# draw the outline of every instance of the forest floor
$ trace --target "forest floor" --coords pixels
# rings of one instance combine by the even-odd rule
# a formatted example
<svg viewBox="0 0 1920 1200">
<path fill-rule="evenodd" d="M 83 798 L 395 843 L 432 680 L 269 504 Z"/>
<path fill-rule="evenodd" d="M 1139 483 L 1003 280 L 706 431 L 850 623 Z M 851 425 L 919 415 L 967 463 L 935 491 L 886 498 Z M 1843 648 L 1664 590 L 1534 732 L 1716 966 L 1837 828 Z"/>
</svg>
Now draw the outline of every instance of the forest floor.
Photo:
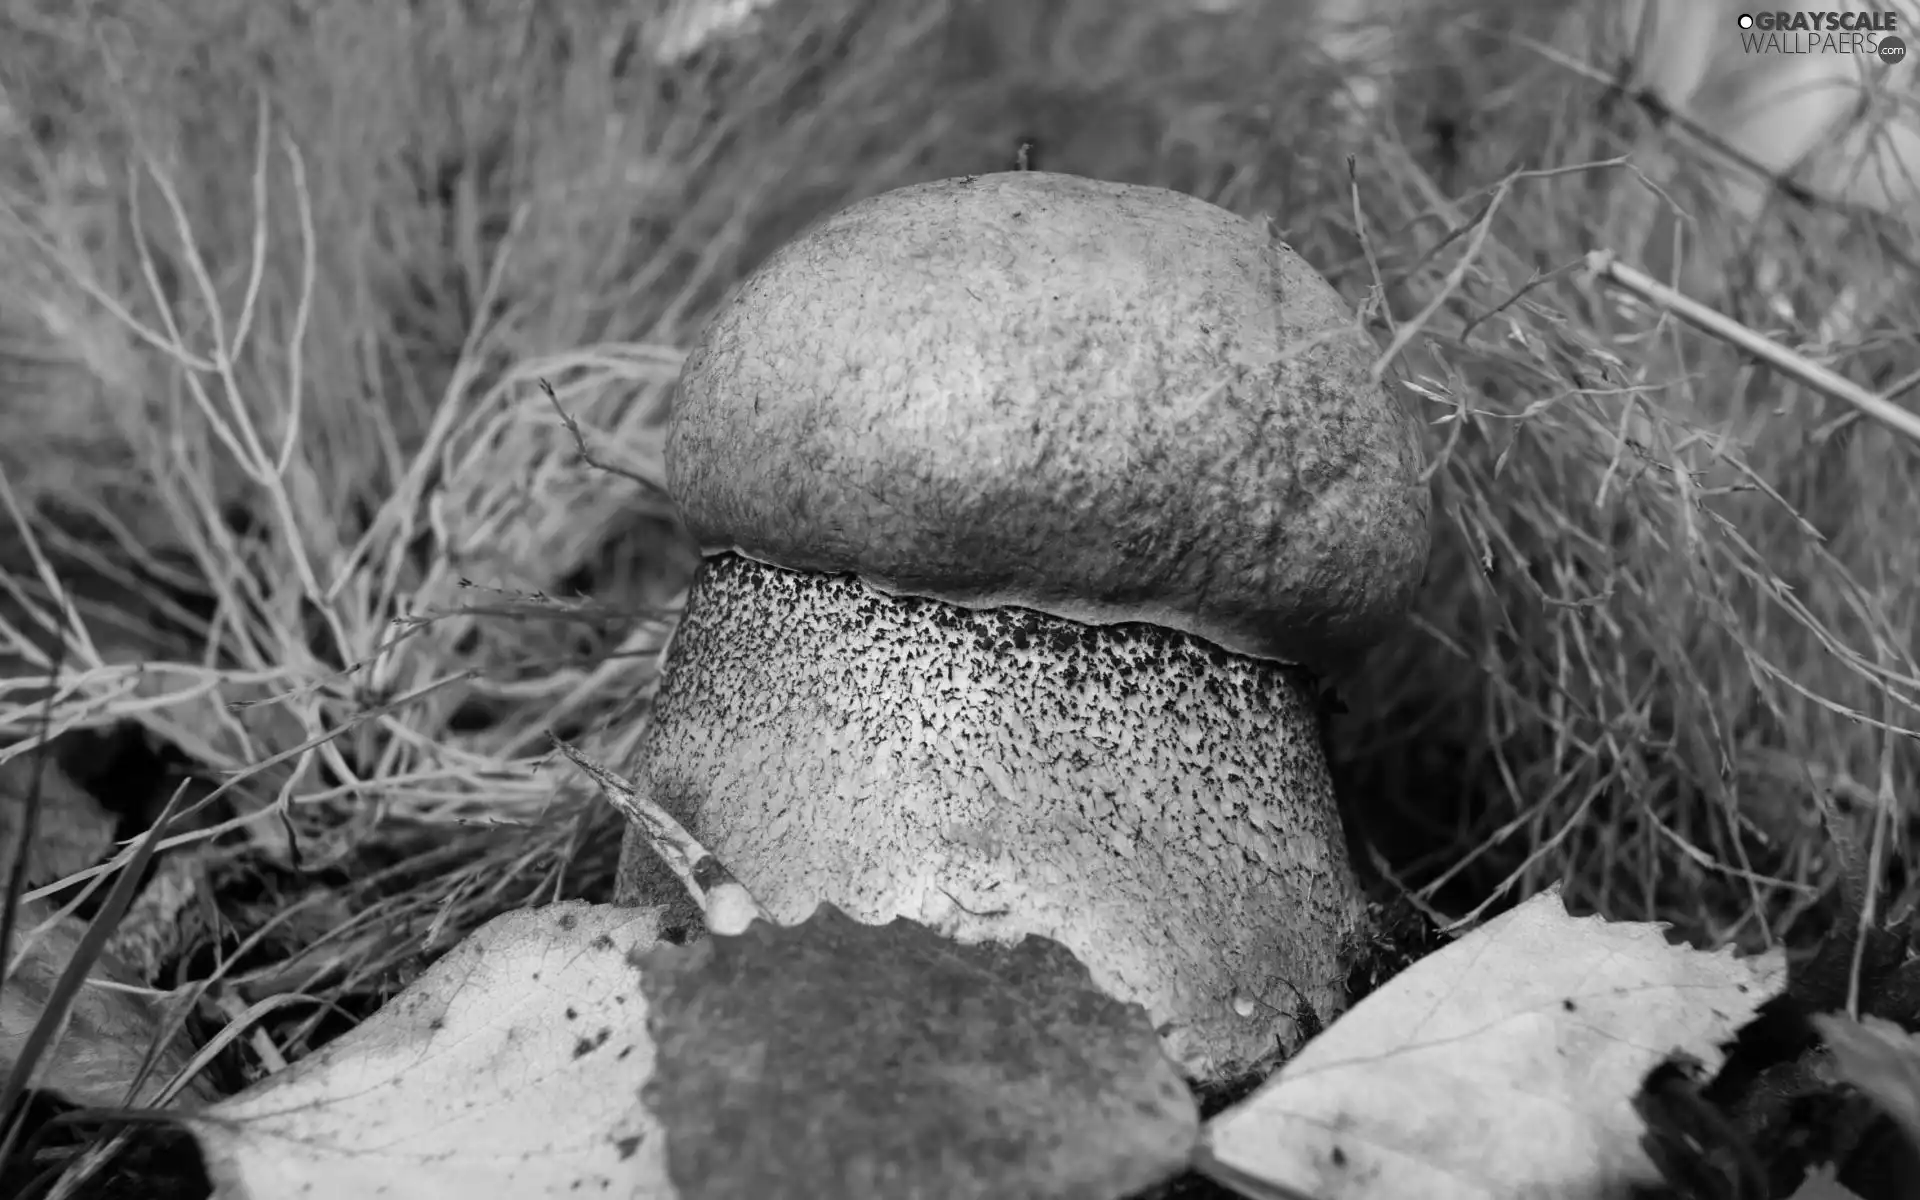
<svg viewBox="0 0 1920 1200">
<path fill-rule="evenodd" d="M 1613 64 L 1558 34 L 1559 5 L 1438 4 L 1412 12 L 1369 63 L 1386 85 L 1364 112 L 1349 97 L 1358 75 L 1269 7 L 1204 17 L 1162 0 L 826 0 L 674 66 L 649 59 L 644 3 L 409 6 L 385 0 L 214 0 L 75 18 L 54 0 L 9 0 L 0 39 L 0 500 L 0 786 L 22 797 L 47 734 L 74 795 L 42 801 L 43 843 L 23 882 L 39 916 L 93 917 L 133 838 L 182 784 L 192 810 L 109 946 L 158 995 L 219 976 L 183 1020 L 192 1046 L 233 1025 L 207 1077 L 222 1092 L 307 1054 L 376 1008 L 465 933 L 510 908 L 609 894 L 618 820 L 547 744 L 549 729 L 616 767 L 633 753 L 673 612 L 696 560 L 658 494 L 665 410 L 684 351 L 728 286 L 809 222 L 855 199 L 914 181 L 1007 169 L 1026 140 L 1044 169 L 1182 189 L 1273 225 L 1361 311 L 1425 437 L 1435 499 L 1429 577 L 1415 616 L 1341 685 L 1333 749 L 1364 865 L 1442 919 L 1494 912 L 1557 882 L 1573 911 L 1668 923 L 1699 945 L 1802 945 L 1825 932 L 1838 831 L 1896 864 L 1908 848 L 1920 671 L 1920 456 L 1912 442 L 1593 278 L 1585 256 L 1606 249 L 1870 390 L 1899 392 L 1920 372 L 1920 290 L 1903 236 L 1869 219 L 1782 197 L 1753 229 L 1720 220 L 1712 165 L 1603 83 Z M 1828 318 L 1864 281 L 1869 307 L 1839 328 Z"/>
</svg>

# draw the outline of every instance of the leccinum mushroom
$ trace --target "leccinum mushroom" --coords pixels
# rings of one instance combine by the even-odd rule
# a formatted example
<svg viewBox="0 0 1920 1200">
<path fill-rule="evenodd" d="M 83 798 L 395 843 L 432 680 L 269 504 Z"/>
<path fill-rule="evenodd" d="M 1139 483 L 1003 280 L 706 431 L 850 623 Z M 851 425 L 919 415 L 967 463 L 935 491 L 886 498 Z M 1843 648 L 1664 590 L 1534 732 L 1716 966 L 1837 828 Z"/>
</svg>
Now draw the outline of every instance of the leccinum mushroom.
<svg viewBox="0 0 1920 1200">
<path fill-rule="evenodd" d="M 965 940 L 1048 934 L 1079 954 L 1102 987 L 1146 1006 L 1174 1058 L 1199 1077 L 1225 1072 L 1273 1051 L 1305 1004 L 1325 1020 L 1343 1003 L 1342 955 L 1363 910 L 1330 788 L 1311 677 L 1379 635 L 1409 603 L 1425 565 L 1428 505 L 1414 424 L 1367 374 L 1373 350 L 1333 289 L 1261 227 L 1181 193 L 1027 171 L 948 180 L 890 192 L 839 212 L 772 256 L 710 322 L 686 365 L 667 443 L 669 486 L 706 554 L 670 651 L 637 773 L 659 803 L 689 824 L 783 923 L 829 900 L 866 922 L 908 915 Z M 620 890 L 631 901 L 650 877 L 650 856 L 630 834 Z"/>
</svg>

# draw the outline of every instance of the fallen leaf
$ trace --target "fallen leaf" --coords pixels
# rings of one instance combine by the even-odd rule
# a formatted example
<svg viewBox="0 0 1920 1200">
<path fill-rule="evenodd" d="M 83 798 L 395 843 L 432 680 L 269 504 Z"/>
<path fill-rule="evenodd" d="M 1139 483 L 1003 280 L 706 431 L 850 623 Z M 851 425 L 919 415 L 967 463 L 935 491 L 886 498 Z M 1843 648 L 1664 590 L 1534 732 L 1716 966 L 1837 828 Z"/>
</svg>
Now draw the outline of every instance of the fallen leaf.
<svg viewBox="0 0 1920 1200">
<path fill-rule="evenodd" d="M 1569 918 L 1556 890 L 1533 898 L 1394 977 L 1308 1045 L 1255 1094 L 1208 1124 L 1198 1162 L 1203 1172 L 1250 1196 L 1343 1200 L 1414 1196 L 1435 1200 L 1550 1196 L 1567 1200 L 1617 1195 L 1623 1187 L 1660 1179 L 1639 1143 L 1642 1128 L 1631 1102 L 1648 1070 L 1678 1049 L 1710 1065 L 1718 1047 L 1785 983 L 1784 963 L 1776 953 L 1747 959 L 1669 945 L 1659 925 Z"/>
<path fill-rule="evenodd" d="M 675 1196 L 663 1173 L 661 1132 L 638 1098 L 655 1056 L 646 1028 L 647 1002 L 635 983 L 638 956 L 657 939 L 658 911 L 571 902 L 503 915 L 475 932 L 367 1021 L 307 1059 L 185 1120 L 201 1144 L 217 1200 L 399 1196 L 417 1200 L 511 1197 L 515 1200 L 605 1195 L 645 1200 Z"/>
<path fill-rule="evenodd" d="M 137 981 L 109 955 L 101 955 L 68 1007 L 64 1032 L 37 1061 L 30 1085 L 79 1106 L 115 1107 L 130 1103 L 149 1103 L 161 1087 L 188 1062 L 186 1054 L 163 1047 L 136 1094 L 131 1089 L 162 1027 L 161 1007 L 143 993 L 109 985 L 131 985 Z M 14 964 L 0 989 L 0 1080 L 8 1076 L 87 931 L 87 923 L 72 917 L 55 917 L 45 905 L 24 903 L 13 944 Z"/>
<path fill-rule="evenodd" d="M 1821 1014 L 1812 1018 L 1831 1051 L 1833 1068 L 1838 1078 L 1865 1093 L 1896 1123 L 1916 1150 L 1920 1150 L 1920 1038 L 1890 1021 L 1870 1016 L 1857 1022 L 1842 1015 Z"/>
<path fill-rule="evenodd" d="M 29 849 L 24 887 L 32 888 L 51 883 L 98 863 L 112 848 L 117 820 L 90 791 L 72 778 L 50 750 L 44 757 L 31 752 L 0 762 L 0 888 L 5 886 L 12 870 L 37 769 L 40 798 L 33 842 Z"/>
<path fill-rule="evenodd" d="M 1682 1052 L 1675 1052 L 1649 1072 L 1632 1101 L 1644 1127 L 1640 1143 L 1669 1188 L 1680 1197 L 1740 1197 L 1773 1195 L 1770 1167 L 1736 1119 L 1706 1094 L 1710 1087 L 1703 1064 Z M 1728 1055 L 1738 1054 L 1737 1044 Z"/>
<path fill-rule="evenodd" d="M 642 968 L 657 1056 L 645 1099 L 666 1130 L 668 1170 L 683 1200 L 728 1197 L 915 1197 L 927 1200 L 1017 1196 L 1109 1200 L 1175 1175 L 1188 1164 L 1199 1126 L 1195 1103 L 1140 1006 L 1117 1001 L 1094 988 L 1087 969 L 1059 943 L 1032 935 L 1014 946 L 959 945 L 908 919 L 867 926 L 824 904 L 807 921 L 787 928 L 757 921 L 738 934 L 649 952 Z"/>
<path fill-rule="evenodd" d="M 1803 1021 L 1815 1045 L 1762 1067 L 1737 1097 L 1721 1097 L 1716 1091 L 1743 1053 L 1751 1053 L 1761 1044 L 1751 1037 L 1779 1001 L 1777 997 L 1724 1048 L 1729 1055 L 1718 1076 L 1703 1087 L 1700 1071 L 1677 1059 L 1663 1064 L 1651 1074 L 1635 1103 L 1646 1122 L 1645 1146 L 1670 1185 L 1682 1196 L 1781 1197 L 1800 1187 L 1812 1172 L 1826 1172 L 1858 1200 L 1915 1200 L 1914 1182 L 1920 1179 L 1920 1152 L 1876 1101 L 1840 1076 L 1816 1017 Z"/>
<path fill-rule="evenodd" d="M 1679 1055 L 1652 1071 L 1634 1102 L 1647 1127 L 1642 1142 L 1669 1183 L 1683 1195 L 1784 1195 L 1817 1169 L 1832 1168 L 1837 1183 L 1864 1200 L 1914 1200 L 1910 1180 L 1920 1176 L 1920 1152 L 1873 1101 L 1838 1077 L 1817 1017 L 1854 1003 L 1862 1017 L 1887 1019 L 1906 1027 L 1920 1020 L 1920 960 L 1905 962 L 1911 931 L 1905 918 L 1885 923 L 1862 919 L 1874 887 L 1870 854 L 1859 830 L 1849 826 L 1829 804 L 1819 809 L 1837 857 L 1840 907 L 1812 955 L 1793 964 L 1784 990 L 1766 1001 L 1725 1047 L 1719 1069 L 1711 1074 Z"/>
<path fill-rule="evenodd" d="M 208 923 L 202 914 L 218 912 L 219 901 L 208 892 L 207 861 L 195 846 L 172 853 L 156 855 L 152 873 L 144 883 L 106 945 L 104 952 L 122 963 L 138 978 L 149 980 L 162 978 L 166 966 L 191 948 L 196 929 Z"/>
<path fill-rule="evenodd" d="M 1790 1195 L 1789 1200 L 1861 1200 L 1856 1194 L 1837 1182 L 1831 1167 L 1818 1167 L 1808 1173 L 1801 1185 Z"/>
</svg>

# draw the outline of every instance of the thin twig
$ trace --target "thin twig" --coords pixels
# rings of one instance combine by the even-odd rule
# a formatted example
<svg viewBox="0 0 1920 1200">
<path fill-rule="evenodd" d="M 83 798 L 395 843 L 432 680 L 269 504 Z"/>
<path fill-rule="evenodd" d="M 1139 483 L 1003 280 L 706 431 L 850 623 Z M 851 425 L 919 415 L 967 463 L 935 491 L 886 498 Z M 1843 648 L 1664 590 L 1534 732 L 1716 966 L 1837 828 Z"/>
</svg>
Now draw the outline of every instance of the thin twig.
<svg viewBox="0 0 1920 1200">
<path fill-rule="evenodd" d="M 1398 334 L 1398 325 L 1387 299 L 1387 292 L 1362 206 L 1357 175 L 1357 157 L 1350 154 L 1346 159 L 1351 209 L 1354 225 L 1369 271 L 1373 286 L 1379 299 L 1379 308 L 1390 334 Z"/>
<path fill-rule="evenodd" d="M 725 935 L 741 933 L 754 919 L 772 921 L 771 916 L 721 862 L 682 826 L 627 781 L 579 752 L 552 733 L 548 734 L 553 745 L 596 783 L 605 798 L 642 834 L 702 910 L 710 933 Z"/>
<path fill-rule="evenodd" d="M 670 494 L 664 485 L 611 462 L 601 459 L 590 449 L 578 420 L 562 406 L 552 385 L 545 378 L 538 380 L 538 385 L 551 403 L 563 424 L 572 436 L 581 460 L 591 467 L 619 476 L 637 484 L 652 495 L 670 499 Z"/>
<path fill-rule="evenodd" d="M 1442 285 L 1419 312 L 1395 331 L 1386 349 L 1375 359 L 1369 375 L 1376 383 L 1384 378 L 1386 370 L 1464 285 L 1469 272 L 1479 259 L 1492 231 L 1494 218 L 1517 184 L 1524 181 L 1553 179 L 1565 175 L 1623 166 L 1627 163 L 1623 157 L 1551 168 L 1515 170 L 1504 177 L 1471 227 L 1466 246 L 1443 280 Z"/>
<path fill-rule="evenodd" d="M 1920 415 L 1862 387 L 1819 364 L 1637 270 L 1618 262 L 1610 250 L 1593 250 L 1586 257 L 1587 268 L 1597 276 L 1624 291 L 1668 311 L 1694 327 L 1741 350 L 1825 396 L 1845 403 L 1920 442 Z"/>
<path fill-rule="evenodd" d="M 1681 131 L 1699 145 L 1730 164 L 1766 181 L 1781 194 L 1804 207 L 1846 211 L 1845 207 L 1824 200 L 1796 181 L 1770 169 L 1685 113 L 1674 109 L 1663 100 L 1646 89 L 1625 87 L 1620 79 L 1535 39 L 1516 33 L 1509 33 L 1512 42 L 1569 71 L 1627 97 L 1662 126 Z"/>
</svg>

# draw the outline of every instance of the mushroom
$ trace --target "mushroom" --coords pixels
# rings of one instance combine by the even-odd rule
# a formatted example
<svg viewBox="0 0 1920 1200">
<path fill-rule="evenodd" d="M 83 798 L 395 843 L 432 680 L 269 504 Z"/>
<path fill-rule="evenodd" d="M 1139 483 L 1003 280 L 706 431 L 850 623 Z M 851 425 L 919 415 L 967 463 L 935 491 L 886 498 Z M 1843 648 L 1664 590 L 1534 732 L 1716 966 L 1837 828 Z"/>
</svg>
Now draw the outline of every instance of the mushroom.
<svg viewBox="0 0 1920 1200">
<path fill-rule="evenodd" d="M 1409 604 L 1425 567 L 1428 503 L 1414 423 L 1368 372 L 1374 351 L 1331 286 L 1261 226 L 1173 191 L 1033 171 L 958 178 L 904 188 L 846 207 L 770 257 L 707 324 L 685 367 L 667 441 L 668 484 L 705 554 L 670 648 L 636 774 L 784 922 L 803 919 L 823 900 L 871 923 L 906 915 L 965 941 L 1049 935 L 1077 954 L 1107 991 L 1146 1007 L 1173 1058 L 1197 1077 L 1221 1076 L 1292 1042 L 1299 1017 L 1327 1021 L 1344 1003 L 1344 960 L 1364 914 L 1323 755 L 1315 679 L 1379 637 Z M 643 840 L 629 833 L 618 894 L 632 903 L 656 876 Z"/>
</svg>

